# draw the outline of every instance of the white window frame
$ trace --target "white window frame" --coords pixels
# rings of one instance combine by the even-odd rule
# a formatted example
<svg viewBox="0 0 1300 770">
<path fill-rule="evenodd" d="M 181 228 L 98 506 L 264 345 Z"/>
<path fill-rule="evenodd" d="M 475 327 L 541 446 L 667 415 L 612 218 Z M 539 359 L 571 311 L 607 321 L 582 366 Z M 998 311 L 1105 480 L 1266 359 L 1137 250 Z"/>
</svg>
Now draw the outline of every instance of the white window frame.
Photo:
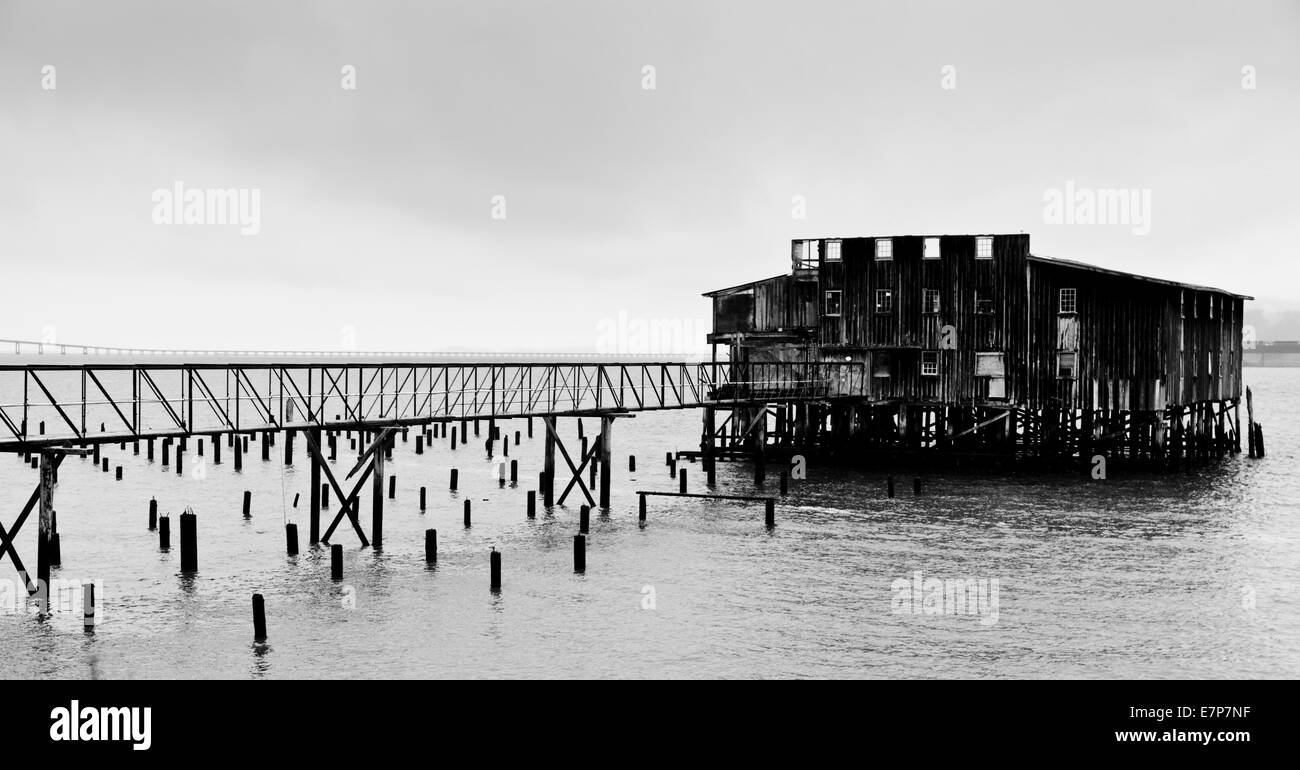
<svg viewBox="0 0 1300 770">
<path fill-rule="evenodd" d="M 923 314 L 936 314 L 940 313 L 942 308 L 941 297 L 941 291 L 937 289 L 931 289 L 925 288 L 923 292 L 922 310 Z M 930 301 L 933 297 L 933 303 Z"/>
<path fill-rule="evenodd" d="M 841 240 L 827 240 L 824 261 L 829 262 L 838 262 L 842 261 L 842 244 Z"/>
<path fill-rule="evenodd" d="M 923 259 L 932 260 L 941 259 L 942 254 L 940 238 L 935 237 L 925 238 L 923 242 Z"/>
<path fill-rule="evenodd" d="M 976 236 L 975 260 L 989 260 L 993 259 L 993 240 L 992 236 Z"/>
<path fill-rule="evenodd" d="M 1074 288 L 1067 287 L 1059 289 L 1058 300 L 1058 313 L 1061 315 L 1071 315 L 1077 313 L 1077 290 Z"/>
<path fill-rule="evenodd" d="M 939 374 L 939 351 L 922 351 L 921 360 L 921 375 L 924 377 L 937 377 Z"/>
<path fill-rule="evenodd" d="M 842 317 L 842 290 L 825 290 L 823 298 L 823 311 L 822 315 L 826 317 Z M 833 313 L 829 312 L 831 295 L 835 295 L 837 312 Z"/>
<path fill-rule="evenodd" d="M 879 238 L 875 240 L 875 261 L 893 261 L 892 238 Z"/>
</svg>

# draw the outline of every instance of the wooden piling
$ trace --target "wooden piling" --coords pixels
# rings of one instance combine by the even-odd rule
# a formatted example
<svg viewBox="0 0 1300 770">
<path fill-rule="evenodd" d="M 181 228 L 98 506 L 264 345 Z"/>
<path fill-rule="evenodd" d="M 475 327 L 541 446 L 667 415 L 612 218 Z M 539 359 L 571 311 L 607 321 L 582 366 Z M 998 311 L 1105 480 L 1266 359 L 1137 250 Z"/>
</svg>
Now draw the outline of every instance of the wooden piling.
<svg viewBox="0 0 1300 770">
<path fill-rule="evenodd" d="M 518 480 L 518 460 L 511 460 L 510 467 L 510 482 L 513 484 L 517 484 Z"/>
<path fill-rule="evenodd" d="M 887 478 L 887 496 L 891 498 L 895 497 L 895 479 L 892 475 Z"/>
<path fill-rule="evenodd" d="M 530 489 L 527 493 L 527 518 L 535 518 L 536 514 L 536 491 Z"/>
<path fill-rule="evenodd" d="M 167 551 L 170 549 L 170 516 L 163 516 L 158 520 L 159 544 L 160 550 Z"/>
<path fill-rule="evenodd" d="M 463 504 L 463 522 L 465 527 L 467 528 L 471 526 L 471 500 L 466 499 Z"/>
<path fill-rule="evenodd" d="M 396 475 L 389 475 L 388 498 L 391 499 L 395 499 L 395 495 Z"/>
<path fill-rule="evenodd" d="M 419 509 L 422 511 L 426 510 L 426 487 L 422 486 L 421 485 L 419 495 Z"/>
<path fill-rule="evenodd" d="M 431 564 L 437 561 L 437 529 L 427 529 L 425 532 L 425 554 L 426 562 Z"/>
<path fill-rule="evenodd" d="M 614 423 L 614 418 L 609 416 L 602 416 L 600 420 L 600 433 L 598 439 L 599 448 L 598 456 L 600 461 L 599 498 L 599 504 L 602 509 L 608 510 L 610 506 L 612 479 L 612 430 Z"/>
<path fill-rule="evenodd" d="M 636 472 L 636 459 L 635 455 L 629 455 L 628 462 L 628 468 L 629 472 Z"/>
<path fill-rule="evenodd" d="M 638 515 L 639 521 L 643 523 L 646 521 L 647 511 L 647 500 L 645 495 L 643 494 L 638 495 L 639 500 L 638 509 Z"/>
<path fill-rule="evenodd" d="M 115 480 L 119 481 L 123 480 L 123 466 L 118 465 L 115 469 Z"/>
<path fill-rule="evenodd" d="M 584 534 L 588 533 L 589 529 L 590 509 L 588 505 L 580 505 L 580 532 Z"/>
<path fill-rule="evenodd" d="M 181 513 L 180 520 L 181 554 L 181 572 L 196 572 L 198 567 L 197 550 L 197 529 L 196 514 L 189 512 Z"/>
<path fill-rule="evenodd" d="M 580 534 L 574 536 L 573 545 L 574 570 L 577 574 L 585 572 L 586 561 L 585 554 L 586 539 L 584 535 Z"/>
<path fill-rule="evenodd" d="M 96 607 L 95 586 L 93 582 L 87 582 L 82 584 L 83 592 L 83 629 L 88 632 L 93 632 L 96 622 Z"/>
<path fill-rule="evenodd" d="M 450 491 L 456 491 L 458 486 L 458 469 L 452 468 L 450 472 Z"/>
<path fill-rule="evenodd" d="M 149 505 L 148 526 L 149 531 L 154 531 L 157 527 L 158 516 L 157 515 L 157 500 L 151 498 Z"/>
<path fill-rule="evenodd" d="M 234 441 L 234 470 L 238 472 L 242 471 L 242 460 L 244 451 L 243 442 L 238 439 Z"/>
<path fill-rule="evenodd" d="M 383 534 L 384 501 L 383 492 L 384 472 L 386 459 L 385 450 L 390 447 L 393 439 L 391 434 L 384 440 L 384 446 L 378 447 L 371 457 L 373 466 L 372 479 L 372 522 L 371 547 L 377 551 L 382 550 Z M 395 482 L 390 480 L 390 498 L 395 491 Z"/>
<path fill-rule="evenodd" d="M 257 642 L 264 642 L 267 637 L 264 596 L 258 592 L 252 595 L 252 604 L 254 624 L 254 640 Z"/>
<path fill-rule="evenodd" d="M 765 501 L 765 526 L 769 529 L 775 528 L 775 500 L 770 498 Z"/>
<path fill-rule="evenodd" d="M 683 493 L 687 493 L 687 469 L 682 467 L 679 471 L 679 492 Z"/>
<path fill-rule="evenodd" d="M 297 525 L 294 523 L 286 523 L 286 546 L 288 555 L 296 555 L 299 553 L 298 542 L 298 536 Z"/>
<path fill-rule="evenodd" d="M 493 548 L 490 555 L 490 584 L 491 590 L 495 592 L 500 590 L 501 586 L 501 554 Z"/>
<path fill-rule="evenodd" d="M 341 581 L 343 578 L 343 547 L 339 544 L 331 544 L 331 576 L 334 581 Z"/>
<path fill-rule="evenodd" d="M 784 496 L 788 494 L 788 488 L 789 474 L 787 470 L 782 470 L 779 479 L 779 486 L 780 494 Z"/>
</svg>

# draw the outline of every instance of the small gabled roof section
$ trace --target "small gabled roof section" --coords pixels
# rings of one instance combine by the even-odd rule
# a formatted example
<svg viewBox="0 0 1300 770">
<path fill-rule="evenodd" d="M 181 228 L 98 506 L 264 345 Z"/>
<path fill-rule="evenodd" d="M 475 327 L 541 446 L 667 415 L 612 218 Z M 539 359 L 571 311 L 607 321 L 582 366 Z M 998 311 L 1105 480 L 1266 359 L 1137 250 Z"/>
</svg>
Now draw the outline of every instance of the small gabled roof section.
<svg viewBox="0 0 1300 770">
<path fill-rule="evenodd" d="M 767 282 L 782 278 L 788 277 L 785 273 L 767 278 L 754 281 L 747 283 L 703 293 L 702 296 L 709 297 L 743 292 L 745 290 L 749 289 L 758 284 Z"/>
</svg>

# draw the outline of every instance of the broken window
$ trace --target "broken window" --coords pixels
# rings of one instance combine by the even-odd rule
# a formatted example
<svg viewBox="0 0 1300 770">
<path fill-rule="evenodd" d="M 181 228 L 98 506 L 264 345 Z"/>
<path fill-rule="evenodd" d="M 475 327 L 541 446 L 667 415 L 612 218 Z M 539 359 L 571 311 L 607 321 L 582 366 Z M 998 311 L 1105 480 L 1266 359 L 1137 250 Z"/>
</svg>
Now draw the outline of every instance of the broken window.
<svg viewBox="0 0 1300 770">
<path fill-rule="evenodd" d="M 829 290 L 825 292 L 824 315 L 829 316 L 840 316 L 842 311 L 842 290 Z"/>
</svg>

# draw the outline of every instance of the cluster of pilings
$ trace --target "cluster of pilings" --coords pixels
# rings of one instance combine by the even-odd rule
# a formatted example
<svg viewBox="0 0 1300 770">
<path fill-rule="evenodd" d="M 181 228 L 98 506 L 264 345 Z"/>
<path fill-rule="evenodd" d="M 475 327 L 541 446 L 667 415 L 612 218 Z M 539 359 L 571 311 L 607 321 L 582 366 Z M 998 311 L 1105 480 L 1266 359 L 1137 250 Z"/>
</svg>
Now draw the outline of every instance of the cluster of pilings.
<svg viewBox="0 0 1300 770">
<path fill-rule="evenodd" d="M 802 456 L 824 462 L 922 465 L 929 468 L 972 466 L 1055 468 L 1089 466 L 1098 456 L 1128 467 L 1156 470 L 1174 470 L 1207 463 L 1242 451 L 1242 424 L 1239 399 L 1168 406 L 1163 410 L 1069 409 L 1055 407 L 1033 410 L 1017 406 L 891 402 L 877 403 L 847 398 L 810 402 L 781 402 L 738 405 L 725 409 L 704 406 L 700 450 L 683 454 L 703 459 L 707 469 L 716 459 L 753 461 L 758 467 L 770 459 Z M 1250 388 L 1246 389 L 1251 457 L 1262 456 L 1262 428 L 1254 422 Z"/>
</svg>

